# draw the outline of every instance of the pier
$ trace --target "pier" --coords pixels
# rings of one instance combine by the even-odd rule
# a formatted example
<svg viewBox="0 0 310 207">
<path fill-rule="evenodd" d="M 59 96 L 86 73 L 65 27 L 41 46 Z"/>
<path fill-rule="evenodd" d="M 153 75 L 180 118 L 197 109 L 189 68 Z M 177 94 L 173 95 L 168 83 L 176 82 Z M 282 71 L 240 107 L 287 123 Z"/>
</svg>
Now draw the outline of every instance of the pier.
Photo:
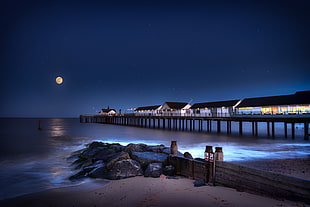
<svg viewBox="0 0 310 207">
<path fill-rule="evenodd" d="M 244 115 L 227 117 L 213 117 L 191 116 L 138 116 L 134 114 L 123 114 L 114 116 L 100 115 L 80 115 L 80 123 L 96 123 L 120 125 L 129 126 L 149 128 L 182 131 L 193 131 L 209 133 L 221 133 L 232 134 L 233 128 L 241 137 L 245 131 L 244 125 L 250 123 L 250 127 L 252 136 L 260 136 L 258 124 L 263 125 L 266 131 L 266 135 L 269 137 L 275 138 L 276 135 L 275 124 L 283 124 L 283 134 L 285 138 L 292 137 L 290 138 L 295 139 L 295 124 L 302 124 L 304 129 L 304 140 L 309 140 L 309 130 L 310 116 L 300 116 L 296 115 L 290 116 L 279 115 L 267 116 L 248 116 Z"/>
</svg>

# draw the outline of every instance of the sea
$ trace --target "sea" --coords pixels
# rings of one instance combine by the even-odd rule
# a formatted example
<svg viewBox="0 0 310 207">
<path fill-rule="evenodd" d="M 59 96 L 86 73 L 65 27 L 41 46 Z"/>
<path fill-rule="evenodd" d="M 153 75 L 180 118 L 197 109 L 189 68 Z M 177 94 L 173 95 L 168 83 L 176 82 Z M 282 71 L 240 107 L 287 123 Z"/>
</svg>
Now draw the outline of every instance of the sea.
<svg viewBox="0 0 310 207">
<path fill-rule="evenodd" d="M 132 143 L 144 143 L 150 145 L 154 145 L 163 144 L 170 147 L 171 141 L 177 141 L 178 148 L 181 153 L 190 152 L 194 158 L 203 158 L 206 145 L 223 147 L 224 157 L 224 161 L 239 161 L 267 159 L 305 158 L 310 156 L 310 141 L 303 140 L 303 125 L 296 125 L 296 137 L 293 141 L 291 138 L 283 138 L 283 125 L 276 125 L 276 138 L 269 138 L 263 135 L 265 134 L 264 126 L 259 125 L 259 133 L 263 136 L 255 137 L 251 136 L 251 128 L 250 124 L 244 126 L 245 132 L 243 136 L 239 136 L 237 132 L 231 135 L 201 132 L 190 132 L 176 131 L 104 124 L 88 123 L 80 123 L 78 118 L 0 118 L 0 200 L 55 188 L 79 185 L 86 181 L 72 182 L 67 177 L 76 173 L 71 164 L 74 161 L 68 157 L 75 151 L 85 148 L 85 145 L 94 141 L 100 141 L 110 143 L 118 143 L 125 145 Z M 41 130 L 38 130 L 40 121 Z"/>
</svg>

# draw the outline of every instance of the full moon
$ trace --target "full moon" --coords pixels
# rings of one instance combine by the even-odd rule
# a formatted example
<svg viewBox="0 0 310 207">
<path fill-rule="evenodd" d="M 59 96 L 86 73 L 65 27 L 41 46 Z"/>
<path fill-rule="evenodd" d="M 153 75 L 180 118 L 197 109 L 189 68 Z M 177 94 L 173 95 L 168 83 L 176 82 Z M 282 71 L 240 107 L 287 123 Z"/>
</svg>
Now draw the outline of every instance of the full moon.
<svg viewBox="0 0 310 207">
<path fill-rule="evenodd" d="M 56 83 L 58 84 L 62 84 L 63 82 L 63 78 L 59 76 L 59 77 L 56 78 Z"/>
</svg>

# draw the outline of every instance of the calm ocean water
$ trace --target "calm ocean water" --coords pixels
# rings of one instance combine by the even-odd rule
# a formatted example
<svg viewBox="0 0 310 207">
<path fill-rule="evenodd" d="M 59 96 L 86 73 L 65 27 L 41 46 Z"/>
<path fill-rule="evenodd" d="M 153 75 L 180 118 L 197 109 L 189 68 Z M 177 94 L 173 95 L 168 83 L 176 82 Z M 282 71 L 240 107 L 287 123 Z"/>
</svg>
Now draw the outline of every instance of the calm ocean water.
<svg viewBox="0 0 310 207">
<path fill-rule="evenodd" d="M 183 132 L 112 125 L 94 124 L 83 124 L 79 123 L 79 119 L 42 119 L 41 126 L 44 130 L 38 131 L 38 119 L 26 118 L 2 118 L 0 121 L 0 170 L 0 199 L 3 199 L 25 194 L 53 188 L 75 185 L 80 184 L 69 181 L 68 177 L 74 173 L 69 164 L 73 161 L 67 159 L 73 151 L 84 148 L 84 145 L 95 140 L 100 140 L 106 142 L 117 142 L 123 144 L 133 143 L 162 144 L 169 146 L 172 140 L 177 140 L 179 151 L 184 152 L 188 151 L 195 157 L 203 157 L 204 151 L 206 145 L 219 146 L 223 147 L 225 161 L 236 161 L 243 160 L 273 158 L 277 159 L 290 158 L 298 158 L 310 156 L 310 141 L 304 141 L 302 137 L 303 130 L 302 126 L 297 125 L 296 131 L 298 135 L 295 140 L 280 138 L 273 139 L 260 137 L 258 138 L 247 136 L 240 137 L 236 136 L 228 136 L 224 134 L 212 134 L 193 132 Z M 283 134 L 280 125 L 276 125 L 276 133 L 280 135 Z M 264 134 L 264 126 L 259 126 L 260 130 L 260 134 Z M 246 132 L 250 133 L 250 126 L 245 126 Z"/>
</svg>

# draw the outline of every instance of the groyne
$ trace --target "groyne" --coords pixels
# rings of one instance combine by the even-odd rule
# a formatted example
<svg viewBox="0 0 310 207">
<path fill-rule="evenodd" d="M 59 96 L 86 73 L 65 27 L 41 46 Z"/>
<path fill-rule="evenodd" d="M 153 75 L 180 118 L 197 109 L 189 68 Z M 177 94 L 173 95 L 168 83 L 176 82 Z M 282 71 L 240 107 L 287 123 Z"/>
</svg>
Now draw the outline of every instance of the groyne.
<svg viewBox="0 0 310 207">
<path fill-rule="evenodd" d="M 223 161 L 208 162 L 175 156 L 169 156 L 169 163 L 176 167 L 176 175 L 181 175 L 189 177 L 193 179 L 200 180 L 216 185 L 222 185 L 236 189 L 239 191 L 243 191 L 262 195 L 280 199 L 284 199 L 300 201 L 310 203 L 310 180 L 302 179 L 270 172 L 247 167 Z"/>
</svg>

